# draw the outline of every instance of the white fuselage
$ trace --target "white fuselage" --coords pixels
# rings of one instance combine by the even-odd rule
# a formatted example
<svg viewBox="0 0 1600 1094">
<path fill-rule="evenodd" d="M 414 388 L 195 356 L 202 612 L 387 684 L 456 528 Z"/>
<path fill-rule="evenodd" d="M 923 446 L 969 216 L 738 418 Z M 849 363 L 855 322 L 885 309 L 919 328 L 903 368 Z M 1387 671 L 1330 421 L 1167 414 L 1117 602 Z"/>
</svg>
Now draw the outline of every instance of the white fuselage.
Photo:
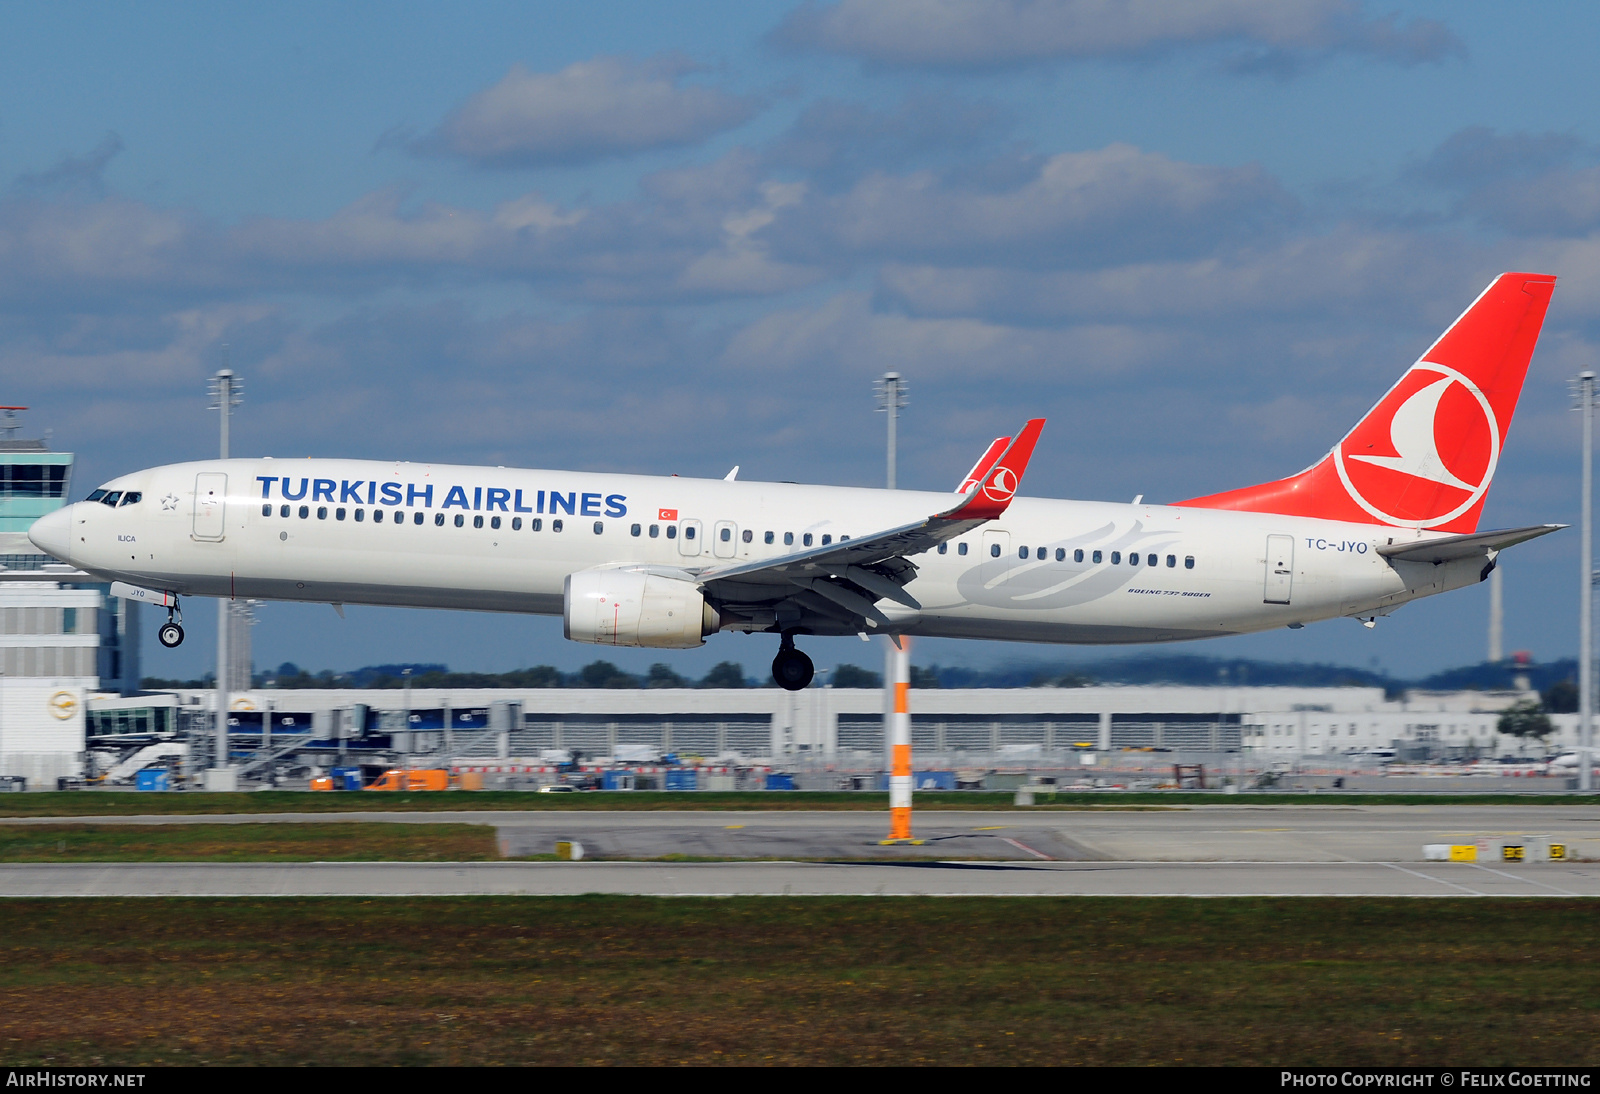
<svg viewBox="0 0 1600 1094">
<path fill-rule="evenodd" d="M 781 556 L 829 538 L 861 537 L 928 517 L 952 506 L 950 494 L 787 484 L 342 460 L 241 459 L 172 465 L 121 476 L 105 488 L 142 495 L 135 505 L 76 502 L 57 517 L 70 540 L 63 560 L 105 578 L 185 595 L 561 614 L 566 576 L 595 567 L 653 565 L 693 573 L 719 565 Z M 1198 508 L 1016 498 L 1004 515 L 937 550 L 913 556 L 919 572 L 906 588 L 923 609 L 879 603 L 898 631 L 914 635 L 1075 643 L 1123 643 L 1189 639 L 1257 631 L 1333 617 L 1382 615 L 1408 600 L 1474 583 L 1485 573 L 1482 558 L 1440 564 L 1391 562 L 1376 552 L 1380 545 L 1435 537 L 1417 530 Z"/>
</svg>

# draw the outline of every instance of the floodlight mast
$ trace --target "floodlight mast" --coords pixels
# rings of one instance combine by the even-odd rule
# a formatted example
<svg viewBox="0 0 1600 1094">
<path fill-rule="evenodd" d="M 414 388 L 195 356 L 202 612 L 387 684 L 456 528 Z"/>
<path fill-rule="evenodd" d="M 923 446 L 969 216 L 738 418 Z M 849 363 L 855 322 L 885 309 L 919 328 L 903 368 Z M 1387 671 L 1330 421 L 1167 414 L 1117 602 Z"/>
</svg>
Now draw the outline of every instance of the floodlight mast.
<svg viewBox="0 0 1600 1094">
<path fill-rule="evenodd" d="M 230 600 L 222 597 L 218 602 L 218 637 L 215 685 L 216 720 L 214 738 L 213 770 L 221 771 L 229 767 L 227 678 Z M 242 382 L 229 367 L 229 348 L 225 343 L 222 347 L 224 367 L 217 372 L 209 383 L 210 409 L 220 410 L 220 459 L 229 459 L 231 412 L 242 400 Z M 224 490 L 223 513 L 226 518 L 226 494 Z"/>
<path fill-rule="evenodd" d="M 1593 608 L 1594 583 L 1592 521 L 1592 476 L 1593 420 L 1596 373 L 1585 370 L 1573 382 L 1574 407 L 1582 412 L 1581 560 L 1580 615 L 1578 767 L 1579 773 L 1579 789 L 1586 792 L 1592 790 L 1594 693 Z"/>
</svg>

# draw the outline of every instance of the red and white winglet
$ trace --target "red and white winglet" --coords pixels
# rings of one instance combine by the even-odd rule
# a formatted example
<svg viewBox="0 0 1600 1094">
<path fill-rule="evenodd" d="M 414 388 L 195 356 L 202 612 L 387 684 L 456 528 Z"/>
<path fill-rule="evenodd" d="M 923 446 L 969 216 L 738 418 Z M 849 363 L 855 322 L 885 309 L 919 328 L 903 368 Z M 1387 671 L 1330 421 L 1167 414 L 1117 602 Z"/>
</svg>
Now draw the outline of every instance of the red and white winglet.
<svg viewBox="0 0 1600 1094">
<path fill-rule="evenodd" d="M 1012 441 L 1012 436 L 996 438 L 959 484 L 955 492 L 964 495 L 985 478 L 1004 453 Z"/>
<path fill-rule="evenodd" d="M 1024 427 L 979 479 L 968 488 L 965 500 L 958 506 L 940 515 L 943 519 L 960 520 L 994 520 L 1005 512 L 1017 490 L 1046 420 L 1033 418 Z"/>
</svg>

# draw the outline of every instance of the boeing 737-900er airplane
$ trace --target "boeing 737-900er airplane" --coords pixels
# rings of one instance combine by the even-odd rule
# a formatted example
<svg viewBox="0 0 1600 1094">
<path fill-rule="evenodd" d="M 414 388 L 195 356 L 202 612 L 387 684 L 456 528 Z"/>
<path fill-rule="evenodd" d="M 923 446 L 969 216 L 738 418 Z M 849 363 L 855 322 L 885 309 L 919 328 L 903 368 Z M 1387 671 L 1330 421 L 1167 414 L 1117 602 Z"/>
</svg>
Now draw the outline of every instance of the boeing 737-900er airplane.
<svg viewBox="0 0 1600 1094">
<path fill-rule="evenodd" d="M 799 691 L 814 675 L 796 636 L 885 634 L 1090 644 L 1160 642 L 1253 632 L 1342 616 L 1371 623 L 1406 602 L 1484 580 L 1502 549 L 1561 527 L 1552 524 L 1479 533 L 1478 522 L 1556 280 L 1547 274 L 1507 273 L 1499 276 L 1324 458 L 1290 478 L 1166 505 L 1022 498 L 1015 495 L 1044 424 L 1039 418 L 991 444 L 953 494 L 756 482 L 318 459 L 239 459 L 170 465 L 123 475 L 33 525 L 29 536 L 40 549 L 114 585 L 114 593 L 168 608 L 159 639 L 170 648 L 182 641 L 180 597 L 205 596 L 561 614 L 568 639 L 603 645 L 691 649 L 721 630 L 770 633 L 781 640 L 772 671 L 781 687 Z"/>
</svg>

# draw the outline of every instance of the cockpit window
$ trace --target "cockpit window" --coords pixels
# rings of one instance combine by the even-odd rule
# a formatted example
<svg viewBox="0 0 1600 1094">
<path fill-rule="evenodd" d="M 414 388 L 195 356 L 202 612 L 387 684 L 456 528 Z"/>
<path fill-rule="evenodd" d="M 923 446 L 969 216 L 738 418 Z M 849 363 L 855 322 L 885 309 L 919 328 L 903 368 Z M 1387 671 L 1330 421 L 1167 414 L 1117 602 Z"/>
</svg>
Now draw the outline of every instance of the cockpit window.
<svg viewBox="0 0 1600 1094">
<path fill-rule="evenodd" d="M 129 491 L 131 492 L 125 492 L 121 500 L 120 505 L 125 506 L 136 504 L 142 500 L 142 492 Z"/>
<path fill-rule="evenodd" d="M 122 495 L 120 491 L 112 491 L 107 493 L 100 499 L 103 504 L 111 507 L 115 507 Z"/>
<path fill-rule="evenodd" d="M 106 495 L 107 491 L 102 488 L 93 491 L 85 500 L 91 502 L 100 501 Z"/>
</svg>

